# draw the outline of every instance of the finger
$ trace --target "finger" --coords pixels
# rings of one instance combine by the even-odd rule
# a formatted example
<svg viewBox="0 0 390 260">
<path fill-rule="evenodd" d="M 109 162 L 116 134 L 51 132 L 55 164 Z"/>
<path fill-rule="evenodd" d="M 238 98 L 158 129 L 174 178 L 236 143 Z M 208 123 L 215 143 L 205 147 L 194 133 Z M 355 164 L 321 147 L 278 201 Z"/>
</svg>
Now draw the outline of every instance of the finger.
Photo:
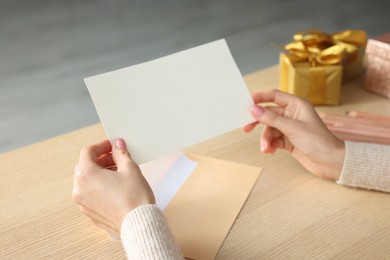
<svg viewBox="0 0 390 260">
<path fill-rule="evenodd" d="M 273 139 L 270 145 L 269 149 L 269 153 L 273 153 L 277 151 L 279 149 L 286 149 L 285 144 L 285 139 L 282 137 L 277 138 Z"/>
<path fill-rule="evenodd" d="M 260 139 L 260 148 L 263 153 L 272 153 L 276 150 L 274 149 L 273 148 L 273 141 L 276 139 L 283 137 L 283 135 L 281 132 L 274 128 L 267 126 L 265 126 L 262 132 Z"/>
<path fill-rule="evenodd" d="M 286 109 L 284 107 L 276 106 L 265 106 L 264 108 L 272 111 L 280 115 L 284 115 Z"/>
<path fill-rule="evenodd" d="M 124 170 L 128 170 L 129 166 L 136 165 L 133 161 L 127 149 L 126 143 L 122 138 L 115 140 L 114 144 L 113 145 L 112 153 L 113 159 L 119 171 Z"/>
<path fill-rule="evenodd" d="M 295 102 L 295 100 L 299 100 L 299 98 L 290 94 L 274 89 L 269 91 L 263 92 L 258 92 L 253 94 L 252 97 L 255 104 L 267 102 L 272 102 L 278 105 L 283 107 L 287 106 L 290 102 Z"/>
<path fill-rule="evenodd" d="M 251 132 L 259 123 L 259 121 L 256 121 L 242 127 L 242 131 L 245 133 Z M 276 113 L 280 115 L 283 115 L 285 111 L 286 110 L 282 107 L 274 106 L 266 106 L 265 108 L 275 112 Z"/>
<path fill-rule="evenodd" d="M 270 142 L 272 141 L 270 131 L 271 128 L 269 126 L 265 126 L 260 136 L 260 144 L 259 142 L 261 152 L 266 153 L 267 153 Z"/>
<path fill-rule="evenodd" d="M 115 163 L 112 156 L 112 153 L 106 153 L 108 154 L 104 154 L 97 159 L 97 164 L 103 167 L 104 168 L 111 168 L 116 165 L 115 164 Z"/>
<path fill-rule="evenodd" d="M 113 166 L 109 166 L 105 167 L 105 169 L 113 171 L 117 171 L 117 166 L 115 165 L 111 165 Z"/>
<path fill-rule="evenodd" d="M 260 122 L 256 121 L 254 122 L 249 124 L 242 127 L 242 131 L 245 133 L 251 132 L 259 123 Z"/>
<path fill-rule="evenodd" d="M 108 140 L 105 140 L 105 141 L 89 146 L 86 147 L 81 150 L 80 157 L 80 162 L 90 161 L 95 162 L 96 162 L 99 157 L 104 154 L 111 152 L 112 149 L 111 144 Z"/>
<path fill-rule="evenodd" d="M 260 106 L 254 106 L 251 108 L 251 112 L 255 119 L 264 124 L 265 125 L 270 126 L 277 129 L 281 132 L 287 135 L 292 132 L 297 131 L 298 127 L 297 122 L 294 120 L 283 116 L 269 109 L 266 109 Z"/>
</svg>

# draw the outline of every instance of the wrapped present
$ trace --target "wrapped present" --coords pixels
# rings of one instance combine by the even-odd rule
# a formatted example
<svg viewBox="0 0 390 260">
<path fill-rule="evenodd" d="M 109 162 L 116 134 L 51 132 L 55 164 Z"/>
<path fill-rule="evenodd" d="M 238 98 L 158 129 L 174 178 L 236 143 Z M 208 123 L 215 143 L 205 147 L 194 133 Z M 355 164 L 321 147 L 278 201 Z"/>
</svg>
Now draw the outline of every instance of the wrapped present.
<svg viewBox="0 0 390 260">
<path fill-rule="evenodd" d="M 352 80 L 362 74 L 363 68 L 364 58 L 367 41 L 367 35 L 365 31 L 357 30 L 348 30 L 337 33 L 331 35 L 333 43 L 342 48 L 344 48 L 345 52 L 340 65 L 343 65 L 343 82 L 348 82 Z"/>
<path fill-rule="evenodd" d="M 350 30 L 333 34 L 329 34 L 319 31 L 312 30 L 294 34 L 294 41 L 284 46 L 286 53 L 280 53 L 280 89 L 307 99 L 316 105 L 324 104 L 331 105 L 339 104 L 341 84 L 358 76 L 362 71 L 364 50 L 367 39 L 366 32 Z"/>
<path fill-rule="evenodd" d="M 309 100 L 312 104 L 317 105 L 324 104 L 331 105 L 335 105 L 339 104 L 340 96 L 340 89 L 342 77 L 342 65 L 315 66 L 311 66 L 306 62 L 294 62 L 294 56 L 290 56 L 289 54 L 281 53 L 280 56 L 280 88 L 281 90 Z"/>
<path fill-rule="evenodd" d="M 367 66 L 365 80 L 364 85 L 365 89 L 384 96 L 390 99 L 390 32 L 374 39 L 369 39 L 368 42 L 366 51 L 367 57 Z"/>
</svg>

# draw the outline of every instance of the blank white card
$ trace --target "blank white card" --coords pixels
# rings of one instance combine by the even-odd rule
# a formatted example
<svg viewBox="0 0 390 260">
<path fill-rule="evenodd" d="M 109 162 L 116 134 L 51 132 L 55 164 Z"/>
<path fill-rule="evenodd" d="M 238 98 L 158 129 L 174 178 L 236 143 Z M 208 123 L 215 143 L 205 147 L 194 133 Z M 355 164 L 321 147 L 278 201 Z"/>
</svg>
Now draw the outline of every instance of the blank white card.
<svg viewBox="0 0 390 260">
<path fill-rule="evenodd" d="M 217 41 L 151 61 L 91 77 L 84 79 L 108 138 L 112 140 L 120 137 L 124 139 L 133 158 L 138 164 L 144 163 L 216 136 L 238 128 L 253 121 L 252 117 L 249 112 L 253 102 L 240 72 L 230 52 L 225 40 Z"/>
</svg>

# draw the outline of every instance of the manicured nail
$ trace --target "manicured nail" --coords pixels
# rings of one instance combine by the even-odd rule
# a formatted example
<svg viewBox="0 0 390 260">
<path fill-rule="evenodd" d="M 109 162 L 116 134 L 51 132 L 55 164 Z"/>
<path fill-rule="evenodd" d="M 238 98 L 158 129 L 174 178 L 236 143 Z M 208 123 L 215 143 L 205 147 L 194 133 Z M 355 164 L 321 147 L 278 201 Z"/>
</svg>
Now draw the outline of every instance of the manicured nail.
<svg viewBox="0 0 390 260">
<path fill-rule="evenodd" d="M 125 141 L 122 139 L 120 138 L 116 140 L 115 144 L 117 148 L 121 149 L 125 149 L 126 147 Z"/>
<path fill-rule="evenodd" d="M 251 107 L 251 111 L 253 115 L 258 117 L 262 116 L 264 112 L 264 108 L 263 108 L 259 106 L 255 105 L 256 106 Z"/>
</svg>

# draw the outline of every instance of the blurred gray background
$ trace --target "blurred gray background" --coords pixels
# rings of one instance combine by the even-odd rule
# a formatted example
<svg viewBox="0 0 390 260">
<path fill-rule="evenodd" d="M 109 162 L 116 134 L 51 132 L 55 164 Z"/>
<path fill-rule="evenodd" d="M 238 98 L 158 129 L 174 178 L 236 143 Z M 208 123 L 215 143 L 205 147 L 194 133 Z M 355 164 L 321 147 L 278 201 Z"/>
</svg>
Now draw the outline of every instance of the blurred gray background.
<svg viewBox="0 0 390 260">
<path fill-rule="evenodd" d="M 295 32 L 312 28 L 316 28 L 329 32 L 334 32 L 346 29 L 365 29 L 371 37 L 390 31 L 390 0 L 369 1 L 365 0 L 328 0 L 324 1 L 308 0 L 173 0 L 87 0 L 38 0 L 32 1 L 0 0 L 0 153 L 4 152 L 93 124 L 99 120 L 82 78 L 156 58 L 221 38 L 226 38 L 235 59 L 242 73 L 246 74 L 276 64 L 279 50 L 270 43 L 286 44 Z"/>
</svg>

